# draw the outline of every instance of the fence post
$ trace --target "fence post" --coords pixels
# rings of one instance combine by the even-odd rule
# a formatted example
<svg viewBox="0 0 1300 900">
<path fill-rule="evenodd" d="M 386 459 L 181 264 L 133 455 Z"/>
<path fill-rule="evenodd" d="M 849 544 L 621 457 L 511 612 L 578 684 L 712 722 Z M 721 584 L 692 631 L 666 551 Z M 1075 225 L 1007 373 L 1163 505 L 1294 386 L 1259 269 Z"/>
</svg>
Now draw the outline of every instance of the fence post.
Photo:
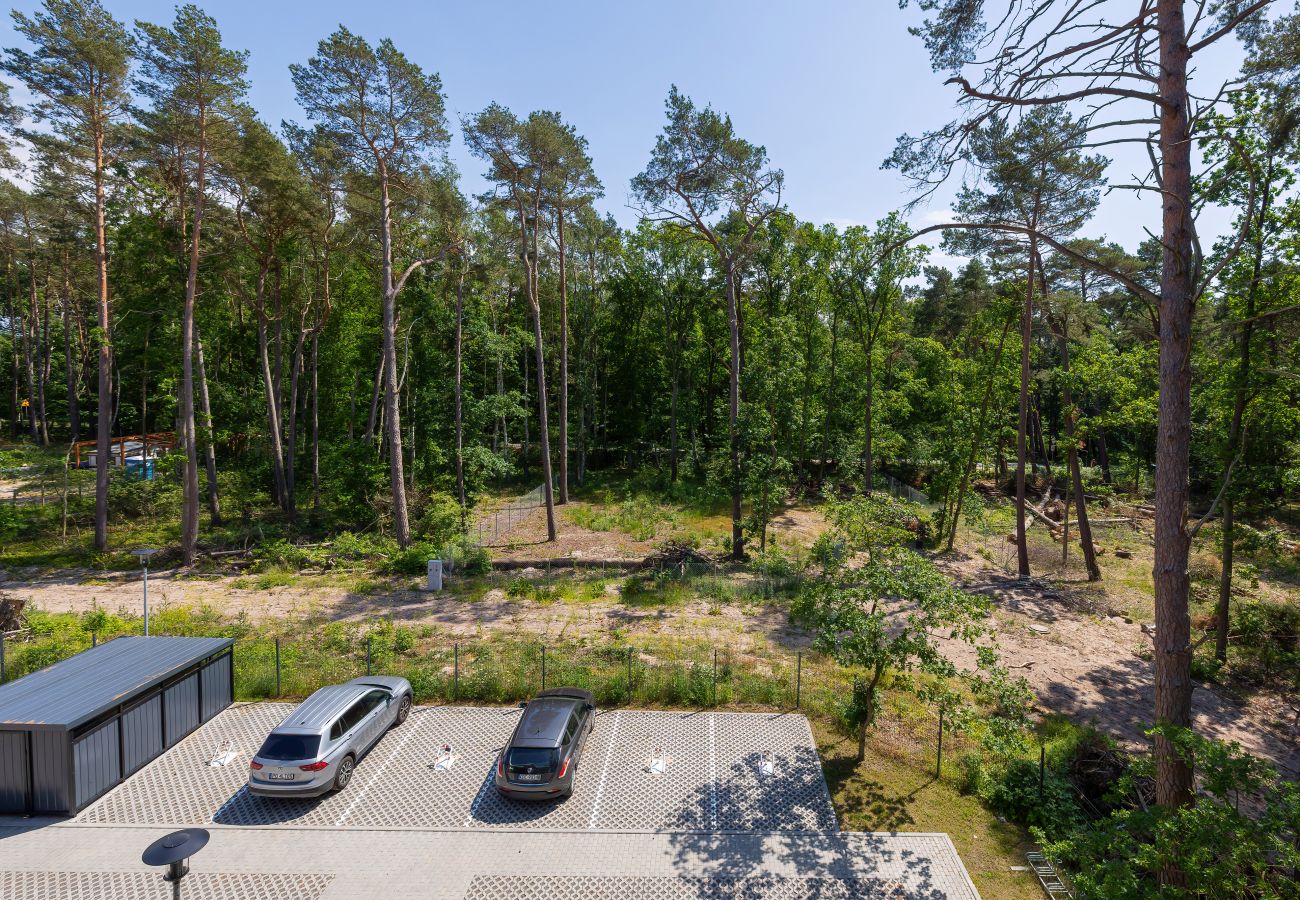
<svg viewBox="0 0 1300 900">
<path fill-rule="evenodd" d="M 1045 744 L 1040 744 L 1040 775 L 1038 791 L 1038 795 L 1040 802 L 1043 800 L 1045 783 Z"/>
<path fill-rule="evenodd" d="M 366 675 L 369 676 L 372 674 L 372 635 L 367 635 L 366 656 Z"/>
<path fill-rule="evenodd" d="M 453 689 L 453 700 L 458 699 L 459 654 L 459 645 L 457 641 L 454 645 Z"/>
<path fill-rule="evenodd" d="M 633 648 L 629 646 L 627 654 L 627 672 L 628 696 L 629 702 L 632 695 L 633 673 L 632 667 L 633 665 Z"/>
<path fill-rule="evenodd" d="M 6 680 L 6 666 L 5 661 L 4 638 L 3 632 L 0 632 L 0 683 L 4 683 Z"/>
<path fill-rule="evenodd" d="M 717 703 L 717 660 L 718 652 L 716 646 L 713 650 L 713 668 L 712 691 L 712 706 L 716 707 Z"/>
<path fill-rule="evenodd" d="M 944 708 L 941 706 L 939 713 L 939 724 L 938 743 L 936 773 L 936 778 L 941 777 L 943 742 Z"/>
<path fill-rule="evenodd" d="M 802 660 L 802 652 L 800 651 L 797 655 L 796 691 L 796 709 L 801 709 L 801 682 Z"/>
<path fill-rule="evenodd" d="M 276 680 L 276 697 L 280 698 L 282 694 L 281 677 L 281 654 L 280 637 L 275 637 L 275 658 Z"/>
<path fill-rule="evenodd" d="M 97 648 L 97 632 L 92 630 L 92 649 Z"/>
<path fill-rule="evenodd" d="M 544 644 L 541 647 L 541 688 L 544 692 L 546 688 L 546 648 Z"/>
</svg>

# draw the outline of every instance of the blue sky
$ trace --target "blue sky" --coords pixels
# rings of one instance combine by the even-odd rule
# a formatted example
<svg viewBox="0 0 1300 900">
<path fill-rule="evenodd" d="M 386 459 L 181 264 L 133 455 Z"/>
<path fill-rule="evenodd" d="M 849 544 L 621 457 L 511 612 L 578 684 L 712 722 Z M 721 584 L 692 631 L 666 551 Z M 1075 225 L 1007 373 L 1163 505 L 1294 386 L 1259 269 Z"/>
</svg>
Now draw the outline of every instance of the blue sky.
<svg viewBox="0 0 1300 900">
<path fill-rule="evenodd" d="M 475 0 L 410 2 L 338 0 L 214 0 L 201 5 L 217 18 L 228 46 L 249 50 L 250 100 L 269 124 L 300 118 L 287 65 L 309 58 L 318 40 L 342 24 L 373 41 L 390 36 L 417 64 L 441 74 L 454 129 L 451 151 L 468 193 L 483 191 L 482 164 L 468 155 L 456 120 L 496 100 L 522 114 L 534 109 L 556 109 L 588 138 L 595 167 L 607 190 L 601 206 L 627 225 L 636 221 L 628 199 L 628 180 L 643 167 L 663 122 L 663 100 L 673 82 L 696 101 L 729 113 L 742 137 L 766 146 L 773 163 L 786 171 L 786 203 L 802 219 L 846 225 L 872 222 L 908 201 L 907 186 L 896 173 L 879 169 L 899 134 L 939 126 L 951 116 L 956 92 L 931 71 L 921 42 L 906 32 L 917 14 L 898 10 L 897 0 L 806 0 L 799 4 L 760 0 L 664 0 L 649 5 L 618 0 L 533 3 Z M 1134 246 L 1158 220 L 1158 205 L 1129 191 L 1115 191 L 1086 231 Z M 106 6 L 123 20 L 171 21 L 174 3 L 157 0 L 105 0 Z M 1221 78 L 1236 66 L 1237 47 L 1229 44 L 1202 67 L 1209 78 Z M 911 216 L 919 226 L 943 220 L 951 191 Z M 2 46 L 13 46 L 17 37 L 7 16 L 0 25 Z M 1136 155 L 1116 159 L 1115 173 L 1126 172 L 1143 161 Z M 1227 220 L 1212 212 L 1202 231 L 1214 234 Z M 25 0 L 13 5 L 28 12 L 38 4 Z"/>
</svg>

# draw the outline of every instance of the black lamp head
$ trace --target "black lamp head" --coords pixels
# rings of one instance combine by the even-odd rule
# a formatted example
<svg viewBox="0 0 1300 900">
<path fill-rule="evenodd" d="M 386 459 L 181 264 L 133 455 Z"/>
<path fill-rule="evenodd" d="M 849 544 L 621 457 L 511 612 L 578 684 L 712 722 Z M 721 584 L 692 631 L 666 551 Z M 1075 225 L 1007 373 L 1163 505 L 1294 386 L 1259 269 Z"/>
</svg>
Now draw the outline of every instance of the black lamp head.
<svg viewBox="0 0 1300 900">
<path fill-rule="evenodd" d="M 167 866 L 181 862 L 197 853 L 208 843 L 210 836 L 207 830 L 199 828 L 193 828 L 173 832 L 160 838 L 148 847 L 142 854 L 142 863 L 152 866 Z"/>
</svg>

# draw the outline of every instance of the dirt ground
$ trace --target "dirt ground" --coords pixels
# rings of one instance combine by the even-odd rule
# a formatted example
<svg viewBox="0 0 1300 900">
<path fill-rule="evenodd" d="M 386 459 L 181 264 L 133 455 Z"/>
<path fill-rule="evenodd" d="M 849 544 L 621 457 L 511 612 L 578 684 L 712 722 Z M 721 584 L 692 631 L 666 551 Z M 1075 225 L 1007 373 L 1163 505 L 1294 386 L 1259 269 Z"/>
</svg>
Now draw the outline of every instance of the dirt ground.
<svg viewBox="0 0 1300 900">
<path fill-rule="evenodd" d="M 546 574 L 544 564 L 458 586 L 453 578 L 443 595 L 420 592 L 417 578 L 363 579 L 347 575 L 297 576 L 291 585 L 258 589 L 249 578 L 188 576 L 174 571 L 150 574 L 152 608 L 205 604 L 226 615 L 246 614 L 255 621 L 325 618 L 349 620 L 380 616 L 435 626 L 448 635 L 473 636 L 494 630 L 559 638 L 597 637 L 617 630 L 631 640 L 675 637 L 726 644 L 741 652 L 803 649 L 810 641 L 776 604 L 687 600 L 674 605 L 637 607 L 622 603 L 617 589 L 622 572 L 585 571 L 585 579 L 606 579 L 605 587 L 576 598 L 543 603 L 509 597 L 505 588 L 513 577 L 540 578 Z M 1007 663 L 1033 686 L 1043 708 L 1093 723 L 1126 744 L 1143 745 L 1154 702 L 1150 641 L 1137 619 L 1125 619 L 1124 604 L 1098 602 L 1097 588 L 1069 577 L 1018 582 L 984 557 L 962 552 L 938 558 L 941 566 L 963 589 L 987 595 L 995 602 L 996 639 Z M 1236 743 L 1300 777 L 1300 707 L 1294 699 L 1261 692 L 1243 699 L 1218 686 L 1198 685 L 1193 702 L 1198 730 Z M 87 571 L 71 571 L 43 579 L 0 581 L 0 591 L 21 593 L 32 606 L 49 611 L 84 611 L 98 605 L 111 610 L 139 611 L 141 588 L 138 573 L 103 577 Z M 496 555 L 526 562 L 567 557 L 607 559 L 640 557 L 652 552 L 657 541 L 636 541 L 624 533 L 588 531 L 564 522 L 558 543 L 545 544 L 545 515 L 540 509 L 511 533 L 511 545 L 497 550 Z M 772 526 L 781 545 L 808 544 L 827 526 L 817 509 L 796 506 L 785 511 Z M 945 641 L 945 650 L 958 665 L 973 666 L 975 653 L 965 644 Z M 1106 572 L 1120 598 L 1125 595 L 1126 568 Z"/>
</svg>

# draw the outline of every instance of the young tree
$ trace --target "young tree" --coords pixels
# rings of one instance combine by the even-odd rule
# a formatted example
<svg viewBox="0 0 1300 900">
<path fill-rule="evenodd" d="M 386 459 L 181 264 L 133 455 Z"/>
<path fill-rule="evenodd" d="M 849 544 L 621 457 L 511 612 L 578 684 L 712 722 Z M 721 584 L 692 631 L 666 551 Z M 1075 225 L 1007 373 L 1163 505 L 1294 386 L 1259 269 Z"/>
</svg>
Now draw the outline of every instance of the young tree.
<svg viewBox="0 0 1300 900">
<path fill-rule="evenodd" d="M 888 672 L 895 676 L 895 686 L 917 689 L 909 674 L 914 670 L 947 679 L 957 671 L 941 650 L 935 634 L 948 633 L 972 644 L 985 631 L 978 621 L 988 615 L 988 600 L 956 589 L 928 560 L 907 546 L 916 537 L 906 525 L 914 513 L 906 503 L 878 493 L 831 506 L 830 516 L 846 549 L 861 556 L 860 564 L 833 563 L 822 577 L 810 583 L 795 603 L 794 615 L 815 627 L 817 647 L 842 665 L 866 669 L 866 682 L 855 686 L 854 703 L 858 728 L 858 762 L 864 759 L 867 733 L 879 708 L 879 685 Z"/>
<path fill-rule="evenodd" d="M 420 178 L 429 175 L 429 165 L 443 162 L 448 141 L 441 82 L 437 74 L 427 74 L 400 52 L 389 38 L 374 46 L 342 27 L 329 38 L 320 42 L 316 54 L 304 65 L 295 64 L 290 67 L 299 102 L 309 118 L 324 125 L 350 165 L 368 176 L 377 187 L 381 262 L 382 358 L 384 389 L 384 421 L 389 453 L 394 531 L 399 546 L 406 548 L 410 542 L 402 440 L 396 346 L 397 298 L 413 273 L 440 258 L 442 253 L 415 258 L 398 272 L 394 262 L 394 192 L 418 193 Z"/>
<path fill-rule="evenodd" d="M 93 194 L 97 294 L 98 396 L 97 424 L 95 546 L 100 552 L 107 549 L 109 454 L 113 416 L 111 321 L 106 213 L 110 169 L 123 148 L 124 135 L 121 126 L 130 100 L 129 83 L 133 46 L 126 28 L 95 0 L 46 0 L 43 10 L 30 16 L 14 12 L 16 29 L 33 45 L 31 50 L 8 49 L 3 69 L 21 80 L 39 99 L 32 112 L 53 126 L 53 134 L 39 137 L 40 142 L 54 140 L 80 182 L 85 180 Z"/>
<path fill-rule="evenodd" d="M 188 205 L 182 195 L 177 202 L 191 210 L 188 223 L 188 260 L 182 316 L 179 417 L 184 454 L 181 548 L 184 565 L 193 565 L 197 550 L 200 507 L 194 385 L 195 313 L 202 248 L 202 234 L 216 137 L 227 130 L 246 91 L 246 53 L 224 48 L 216 21 L 194 5 L 179 6 L 172 27 L 136 22 L 141 38 L 143 69 L 139 89 L 154 102 L 146 119 L 156 141 L 175 149 L 181 179 L 176 189 L 189 196 Z"/>
<path fill-rule="evenodd" d="M 520 121 L 509 109 L 493 104 L 464 123 L 467 143 L 474 154 L 489 163 L 488 179 L 497 184 L 497 197 L 515 217 L 518 230 L 518 251 L 524 265 L 525 292 L 533 323 L 536 379 L 539 415 L 539 439 L 542 461 L 543 489 L 547 519 L 548 541 L 555 541 L 557 534 L 555 518 L 552 467 L 550 448 L 548 402 L 539 285 L 540 237 L 543 227 L 542 217 L 553 175 L 553 157 L 544 149 L 554 137 L 554 118 L 552 114 L 533 112 L 526 121 Z"/>
<path fill-rule="evenodd" d="M 730 337 L 729 427 L 732 536 L 732 557 L 737 560 L 745 558 L 742 507 L 744 484 L 740 461 L 740 393 L 741 367 L 739 271 L 754 249 L 756 232 L 781 206 L 782 170 L 769 168 L 766 149 L 736 136 L 731 120 L 708 107 L 700 109 L 674 86 L 666 101 L 668 122 L 659 136 L 646 168 L 632 180 L 632 191 L 643 205 L 643 214 L 658 221 L 677 222 L 713 248 L 717 269 L 722 276 Z M 720 228 L 719 216 L 731 226 Z"/>
<path fill-rule="evenodd" d="M 1041 267 L 1040 238 L 1045 235 L 1059 242 L 1069 237 L 1094 213 L 1098 203 L 1107 160 L 1073 149 L 1085 137 L 1080 125 L 1059 106 L 1038 106 L 1013 125 L 1004 117 L 996 117 L 970 135 L 968 154 L 982 176 L 982 184 L 963 187 L 956 208 L 958 221 L 975 226 L 1009 224 L 1023 228 L 1026 273 L 1024 306 L 1021 318 L 1021 355 L 1016 474 L 1016 538 L 1019 577 L 1030 576 L 1026 523 L 1026 473 L 1035 291 Z M 1006 239 L 1001 233 L 983 230 L 949 231 L 944 239 L 958 251 L 973 252 L 988 249 L 991 237 Z"/>
<path fill-rule="evenodd" d="M 547 183 L 548 204 L 553 214 L 556 232 L 560 305 L 559 475 L 559 504 L 568 503 L 569 479 L 569 280 L 567 272 L 568 253 L 565 241 L 566 221 L 570 213 L 577 213 L 594 199 L 603 195 L 603 187 L 596 176 L 587 152 L 587 142 L 572 126 L 562 121 L 557 113 L 545 112 L 534 122 L 530 121 L 537 133 L 536 146 L 540 164 L 545 172 Z"/>
<path fill-rule="evenodd" d="M 901 137 L 899 150 L 910 174 L 927 189 L 938 187 L 962 158 L 968 137 L 983 122 L 1017 108 L 1087 105 L 1080 121 L 1086 131 L 1080 145 L 1123 140 L 1146 144 L 1153 163 L 1150 173 L 1129 187 L 1151 195 L 1160 207 L 1161 274 L 1158 292 L 1039 233 L 1038 240 L 1083 264 L 1106 271 L 1131 290 L 1159 304 L 1160 395 L 1157 440 L 1155 548 L 1155 712 L 1158 722 L 1184 728 L 1191 725 L 1191 657 L 1188 560 L 1191 536 L 1186 521 L 1190 447 L 1191 319 L 1196 299 L 1233 253 L 1206 269 L 1197 246 L 1193 186 L 1193 140 L 1203 112 L 1225 95 L 1217 86 L 1191 91 L 1192 60 L 1241 28 L 1259 22 L 1270 0 L 1238 0 L 1209 7 L 1180 0 L 1153 0 L 1135 5 L 1132 16 L 1111 20 L 1109 5 L 1080 8 L 1063 0 L 1028 5 L 1012 2 L 986 16 L 987 0 L 915 0 L 920 9 L 936 13 L 914 29 L 926 43 L 935 70 L 947 73 L 963 95 L 958 119 L 918 140 Z M 1192 765 L 1165 736 L 1156 736 L 1157 800 L 1164 806 L 1191 804 L 1195 798 Z M 1172 885 L 1186 882 L 1176 867 L 1167 867 L 1161 878 Z M 1000 231 L 1031 236 L 1023 225 L 1002 225 Z M 968 67 L 978 72 L 975 84 L 962 74 Z"/>
</svg>

